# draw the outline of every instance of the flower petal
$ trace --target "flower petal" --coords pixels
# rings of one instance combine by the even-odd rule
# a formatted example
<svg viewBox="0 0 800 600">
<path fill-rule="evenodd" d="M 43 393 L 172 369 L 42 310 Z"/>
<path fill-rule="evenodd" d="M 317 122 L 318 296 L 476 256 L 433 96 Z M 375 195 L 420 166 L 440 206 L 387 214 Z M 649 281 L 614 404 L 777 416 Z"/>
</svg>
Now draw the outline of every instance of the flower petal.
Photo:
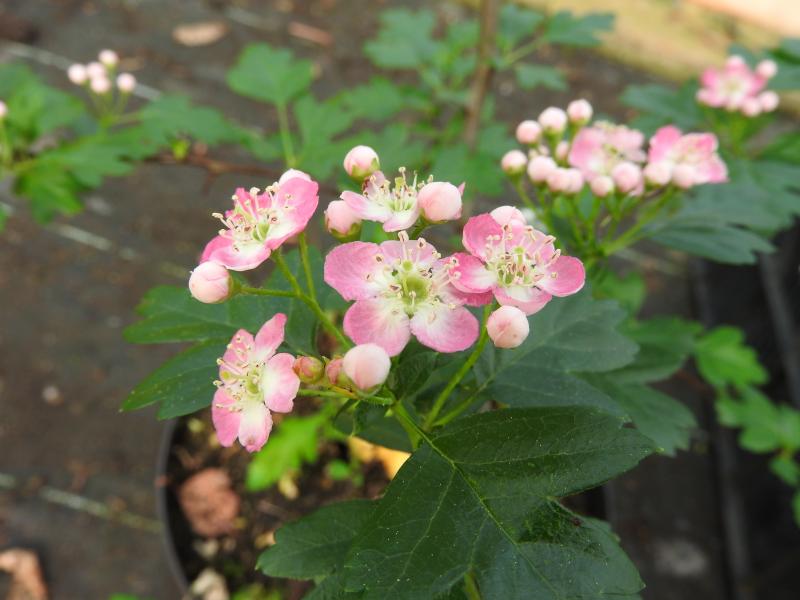
<svg viewBox="0 0 800 600">
<path fill-rule="evenodd" d="M 391 217 L 384 222 L 383 227 L 384 231 L 390 232 L 401 231 L 412 227 L 419 217 L 419 207 L 415 205 L 414 208 L 403 211 L 394 212 Z"/>
<path fill-rule="evenodd" d="M 393 240 L 385 241 L 380 244 L 380 252 L 389 264 L 409 258 L 418 268 L 425 269 L 431 268 L 437 259 L 437 253 L 435 247 L 422 238 L 417 240 L 409 240 L 404 242 Z"/>
<path fill-rule="evenodd" d="M 232 337 L 222 358 L 225 363 L 232 366 L 241 364 L 245 359 L 242 357 L 248 357 L 255 346 L 255 342 L 253 336 L 246 330 L 240 328 Z M 226 380 L 223 374 L 224 366 L 220 366 L 220 379 Z"/>
<path fill-rule="evenodd" d="M 266 245 L 255 242 L 243 245 L 237 248 L 233 248 L 233 241 L 230 237 L 220 235 L 212 239 L 206 246 L 201 256 L 200 262 L 213 261 L 222 265 L 231 270 L 244 271 L 256 268 L 270 256 L 271 250 Z"/>
<path fill-rule="evenodd" d="M 287 353 L 279 353 L 272 357 L 265 366 L 262 374 L 261 387 L 266 405 L 271 411 L 286 413 L 291 411 L 293 407 L 293 400 L 296 396 L 300 385 L 299 378 L 293 369 L 294 357 Z"/>
<path fill-rule="evenodd" d="M 220 388 L 215 393 L 212 403 L 212 421 L 216 431 L 220 444 L 224 447 L 230 447 L 238 436 L 241 413 L 237 410 L 232 410 L 235 401 L 224 390 Z"/>
<path fill-rule="evenodd" d="M 261 449 L 268 439 L 272 426 L 272 420 L 270 412 L 263 402 L 259 401 L 249 401 L 244 406 L 241 411 L 238 435 L 240 443 L 249 452 L 255 452 Z"/>
<path fill-rule="evenodd" d="M 469 219 L 464 227 L 463 234 L 463 243 L 465 248 L 473 255 L 482 259 L 486 259 L 486 246 L 489 241 L 489 236 L 503 236 L 503 231 L 502 226 L 494 220 L 490 214 L 485 213 Z"/>
<path fill-rule="evenodd" d="M 383 347 L 390 356 L 398 355 L 407 344 L 411 335 L 408 317 L 404 311 L 401 302 L 390 299 L 358 299 L 350 308 L 345 315 L 343 324 L 345 333 L 358 344 L 374 343 Z"/>
<path fill-rule="evenodd" d="M 457 260 L 457 265 L 451 268 L 451 282 L 454 287 L 462 292 L 471 293 L 484 293 L 491 290 L 497 280 L 496 274 L 488 269 L 481 260 L 470 254 L 462 253 L 456 253 L 452 256 Z"/>
<path fill-rule="evenodd" d="M 272 206 L 280 209 L 280 214 L 278 222 L 270 227 L 266 240 L 266 245 L 274 250 L 289 238 L 304 230 L 316 210 L 319 201 L 317 182 L 299 177 L 292 177 L 280 186 L 271 201 Z"/>
<path fill-rule="evenodd" d="M 365 196 L 349 191 L 345 191 L 339 196 L 343 200 L 353 212 L 357 214 L 361 219 L 375 221 L 383 223 L 392 217 L 392 211 L 387 207 L 374 202 Z"/>
<path fill-rule="evenodd" d="M 504 287 L 506 288 L 498 287 L 494 290 L 496 300 L 502 305 L 516 306 L 528 315 L 534 314 L 543 308 L 552 297 L 549 293 L 536 287 L 518 286 Z"/>
<path fill-rule="evenodd" d="M 272 356 L 283 341 L 285 326 L 287 318 L 285 314 L 281 313 L 277 313 L 270 319 L 264 323 L 258 332 L 255 337 L 255 354 L 258 360 L 265 360 Z"/>
<path fill-rule="evenodd" d="M 578 258 L 561 255 L 551 264 L 547 267 L 546 276 L 537 282 L 537 286 L 552 295 L 561 297 L 570 295 L 579 291 L 583 286 L 585 282 L 585 269 L 583 264 Z"/>
<path fill-rule="evenodd" d="M 477 319 L 464 306 L 451 307 L 443 303 L 433 305 L 424 305 L 419 307 L 411 320 L 410 326 L 412 332 L 422 344 L 440 352 L 456 352 L 464 350 L 472 345 L 478 337 L 479 327 Z"/>
<path fill-rule="evenodd" d="M 345 300 L 353 300 L 371 297 L 375 295 L 380 291 L 381 287 L 375 276 L 384 268 L 384 263 L 379 256 L 380 248 L 377 244 L 364 242 L 351 242 L 335 247 L 326 257 L 324 267 L 324 281 L 338 292 Z"/>
</svg>

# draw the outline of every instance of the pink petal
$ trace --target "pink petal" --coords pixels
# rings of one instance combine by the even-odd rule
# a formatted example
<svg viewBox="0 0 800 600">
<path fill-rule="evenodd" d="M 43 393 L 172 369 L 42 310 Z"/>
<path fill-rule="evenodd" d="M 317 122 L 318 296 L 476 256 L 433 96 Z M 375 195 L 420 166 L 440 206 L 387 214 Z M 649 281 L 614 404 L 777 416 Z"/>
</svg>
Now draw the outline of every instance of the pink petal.
<svg viewBox="0 0 800 600">
<path fill-rule="evenodd" d="M 380 171 L 376 171 L 364 182 L 363 187 L 364 194 L 371 195 L 378 192 L 383 183 L 387 180 L 384 174 Z"/>
<path fill-rule="evenodd" d="M 230 409 L 235 402 L 223 389 L 219 388 L 215 394 L 212 403 L 212 421 L 216 431 L 220 444 L 224 447 L 230 447 L 238 436 L 240 420 L 240 411 Z"/>
<path fill-rule="evenodd" d="M 424 305 L 418 308 L 410 323 L 411 331 L 423 345 L 427 346 L 439 352 L 456 352 L 464 350 L 474 344 L 478 336 L 479 326 L 477 319 L 463 306 L 452 308 L 445 304 L 440 303 L 435 305 Z"/>
<path fill-rule="evenodd" d="M 293 369 L 294 357 L 286 353 L 279 353 L 271 358 L 265 366 L 262 376 L 261 385 L 266 405 L 271 411 L 286 413 L 291 411 L 293 407 L 293 400 L 296 396 L 301 382 Z"/>
<path fill-rule="evenodd" d="M 543 308 L 552 297 L 549 293 L 536 287 L 511 286 L 506 288 L 496 287 L 494 291 L 495 297 L 501 305 L 506 305 L 515 306 L 524 312 L 528 315 L 534 314 Z"/>
<path fill-rule="evenodd" d="M 708 174 L 707 172 L 708 183 L 720 183 L 728 181 L 728 175 L 727 166 L 721 158 L 717 156 L 713 156 L 709 161 L 708 166 Z"/>
<path fill-rule="evenodd" d="M 345 315 L 343 324 L 345 333 L 358 344 L 374 343 L 383 347 L 390 356 L 398 355 L 407 344 L 411 336 L 409 320 L 400 302 L 382 298 L 377 299 L 359 299 L 349 309 Z"/>
<path fill-rule="evenodd" d="M 651 162 L 657 162 L 667 159 L 670 152 L 683 136 L 681 132 L 676 126 L 668 125 L 657 130 L 650 140 L 650 145 L 648 159 Z"/>
<path fill-rule="evenodd" d="M 391 217 L 384 222 L 383 229 L 388 232 L 401 231 L 412 227 L 419 217 L 419 207 L 416 206 L 412 209 L 393 213 Z"/>
<path fill-rule="evenodd" d="M 280 186 L 271 202 L 272 206 L 283 208 L 279 222 L 271 227 L 267 236 L 266 243 L 270 248 L 275 249 L 289 238 L 304 230 L 316 210 L 319 201 L 318 194 L 318 184 L 314 181 L 298 177 L 292 177 Z"/>
<path fill-rule="evenodd" d="M 255 346 L 255 342 L 253 336 L 247 330 L 240 329 L 233 335 L 229 344 L 222 358 L 224 362 L 230 365 L 238 365 L 243 361 L 242 357 L 247 357 Z M 224 379 L 222 374 L 223 368 L 221 365 L 220 372 L 220 378 Z"/>
<path fill-rule="evenodd" d="M 458 265 L 451 269 L 453 276 L 451 280 L 452 285 L 459 290 L 469 293 L 484 293 L 491 290 L 496 282 L 496 274 L 485 267 L 483 262 L 471 254 L 461 253 L 457 253 L 452 256 L 458 261 Z"/>
<path fill-rule="evenodd" d="M 270 256 L 271 252 L 270 248 L 258 243 L 247 244 L 235 250 L 232 239 L 226 236 L 217 236 L 207 244 L 201 256 L 201 262 L 212 261 L 219 263 L 231 270 L 242 271 L 256 268 Z"/>
<path fill-rule="evenodd" d="M 349 191 L 344 191 L 339 197 L 343 200 L 353 212 L 357 214 L 361 219 L 375 221 L 383 223 L 392 217 L 392 212 L 389 208 L 376 203 L 365 196 Z"/>
<path fill-rule="evenodd" d="M 405 242 L 391 240 L 380 243 L 380 252 L 389 263 L 402 260 L 408 257 L 420 268 L 430 268 L 437 260 L 435 247 L 423 239 L 417 240 L 409 240 Z"/>
<path fill-rule="evenodd" d="M 585 270 L 582 262 L 578 258 L 562 255 L 553 263 L 548 267 L 546 276 L 537 282 L 537 286 L 552 295 L 561 297 L 570 295 L 579 291 L 583 286 L 585 282 Z"/>
<path fill-rule="evenodd" d="M 268 439 L 272 426 L 272 420 L 270 412 L 263 402 L 259 401 L 250 401 L 245 404 L 241 411 L 238 435 L 240 443 L 244 446 L 247 451 L 252 453 L 261 449 Z"/>
<path fill-rule="evenodd" d="M 463 243 L 465 248 L 473 255 L 483 259 L 486 259 L 486 246 L 491 236 L 503 236 L 503 231 L 502 226 L 495 221 L 488 212 L 469 219 L 464 227 L 463 234 Z"/>
<path fill-rule="evenodd" d="M 255 337 L 255 348 L 257 360 L 265 360 L 273 355 L 284 339 L 284 331 L 287 318 L 285 314 L 281 313 L 277 313 L 273 317 L 263 324 Z"/>
<path fill-rule="evenodd" d="M 700 80 L 703 87 L 711 88 L 715 88 L 719 85 L 720 81 L 720 74 L 718 70 L 713 68 L 708 68 L 703 71 Z"/>
<path fill-rule="evenodd" d="M 326 257 L 324 267 L 324 281 L 336 290 L 345 300 L 353 300 L 371 297 L 380 292 L 380 286 L 374 281 L 374 274 L 383 268 L 384 261 L 378 261 L 381 249 L 377 244 L 364 242 L 352 242 L 336 246 Z"/>
</svg>

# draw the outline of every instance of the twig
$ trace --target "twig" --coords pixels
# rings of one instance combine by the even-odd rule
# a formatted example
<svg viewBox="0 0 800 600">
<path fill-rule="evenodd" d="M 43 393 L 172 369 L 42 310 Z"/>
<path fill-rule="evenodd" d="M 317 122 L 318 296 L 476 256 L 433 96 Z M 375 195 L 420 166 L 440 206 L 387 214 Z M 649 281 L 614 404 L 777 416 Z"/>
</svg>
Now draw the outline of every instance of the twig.
<svg viewBox="0 0 800 600">
<path fill-rule="evenodd" d="M 497 28 L 500 0 L 481 0 L 480 9 L 480 33 L 478 49 L 478 60 L 472 86 L 470 102 L 467 108 L 467 115 L 464 140 L 470 148 L 474 148 L 477 142 L 479 128 L 482 109 L 494 72 L 493 58 Z"/>
</svg>

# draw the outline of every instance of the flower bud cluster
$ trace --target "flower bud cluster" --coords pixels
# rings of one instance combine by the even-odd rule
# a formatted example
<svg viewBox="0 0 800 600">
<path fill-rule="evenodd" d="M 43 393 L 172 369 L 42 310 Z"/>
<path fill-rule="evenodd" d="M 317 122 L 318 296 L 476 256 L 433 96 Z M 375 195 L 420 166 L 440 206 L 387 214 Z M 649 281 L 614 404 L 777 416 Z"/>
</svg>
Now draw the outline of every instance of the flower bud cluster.
<svg viewBox="0 0 800 600">
<path fill-rule="evenodd" d="M 105 96 L 111 93 L 115 86 L 121 95 L 126 96 L 133 92 L 136 86 L 136 78 L 131 74 L 126 72 L 118 73 L 119 57 L 117 53 L 109 49 L 103 49 L 98 56 L 98 60 L 85 64 L 76 63 L 70 66 L 67 71 L 67 76 L 73 84 L 84 87 L 92 94 L 98 96 Z"/>
<path fill-rule="evenodd" d="M 774 91 L 766 89 L 769 82 L 778 72 L 777 63 L 768 59 L 760 61 L 754 68 L 750 67 L 742 56 L 730 55 L 722 68 L 707 68 L 701 76 L 701 86 L 696 95 L 697 101 L 703 105 L 741 114 L 748 117 L 753 117 L 776 110 L 779 103 L 779 97 Z"/>
</svg>

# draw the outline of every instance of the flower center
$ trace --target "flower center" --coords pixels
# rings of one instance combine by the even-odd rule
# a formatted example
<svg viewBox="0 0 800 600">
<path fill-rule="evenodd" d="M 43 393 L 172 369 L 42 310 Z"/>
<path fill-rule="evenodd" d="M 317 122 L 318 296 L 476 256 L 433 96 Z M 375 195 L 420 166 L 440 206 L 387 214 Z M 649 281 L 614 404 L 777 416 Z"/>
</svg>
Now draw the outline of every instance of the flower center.
<svg viewBox="0 0 800 600">
<path fill-rule="evenodd" d="M 291 195 L 287 194 L 283 206 L 275 206 L 272 200 L 273 194 L 277 190 L 273 185 L 264 190 L 264 194 L 259 198 L 260 190 L 254 187 L 248 193 L 233 196 L 234 208 L 226 215 L 219 213 L 212 213 L 213 217 L 219 219 L 227 229 L 220 230 L 219 235 L 232 238 L 234 249 L 238 251 L 250 244 L 263 244 L 268 238 L 270 233 L 282 220 L 285 212 L 294 208 L 290 205 Z"/>
<path fill-rule="evenodd" d="M 393 186 L 391 181 L 387 179 L 378 184 L 372 181 L 372 188 L 365 191 L 365 196 L 377 204 L 387 207 L 393 212 L 401 212 L 411 210 L 415 207 L 417 200 L 417 195 L 418 191 L 427 181 L 418 183 L 416 172 L 410 185 L 406 178 L 406 172 L 405 168 L 399 168 L 400 175 L 394 179 Z"/>
<path fill-rule="evenodd" d="M 235 402 L 227 407 L 231 410 L 241 411 L 247 402 L 261 401 L 263 395 L 261 384 L 265 361 L 255 359 L 253 344 L 244 342 L 241 337 L 237 337 L 232 344 L 229 344 L 228 349 L 233 351 L 235 355 L 233 361 L 222 358 L 217 359 L 217 363 L 220 367 L 220 379 L 213 382 L 217 388 L 223 388 L 226 392 Z"/>
<path fill-rule="evenodd" d="M 547 273 L 547 267 L 558 259 L 561 251 L 556 251 L 546 261 L 542 255 L 542 250 L 556 238 L 536 232 L 531 226 L 526 226 L 523 232 L 513 233 L 511 225 L 506 225 L 502 235 L 487 236 L 486 251 L 486 264 L 489 269 L 495 272 L 499 284 L 503 287 L 517 286 L 530 287 L 536 285 Z"/>
</svg>

